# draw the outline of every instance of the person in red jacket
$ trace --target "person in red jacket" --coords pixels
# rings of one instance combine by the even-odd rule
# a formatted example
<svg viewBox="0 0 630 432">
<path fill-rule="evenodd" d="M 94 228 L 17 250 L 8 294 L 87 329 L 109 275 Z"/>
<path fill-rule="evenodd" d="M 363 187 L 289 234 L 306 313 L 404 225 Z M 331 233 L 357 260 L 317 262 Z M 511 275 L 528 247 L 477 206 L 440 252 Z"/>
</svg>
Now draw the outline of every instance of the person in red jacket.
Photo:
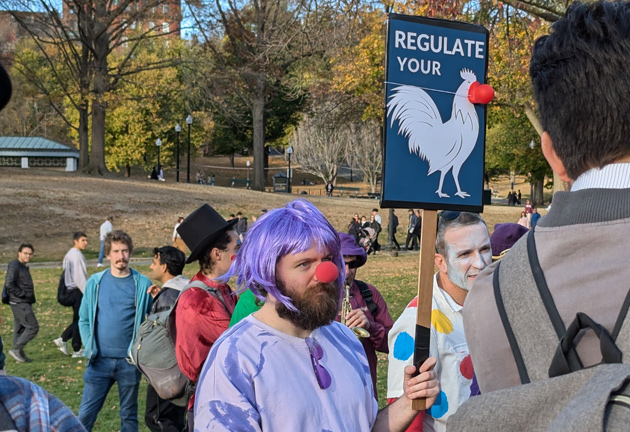
<svg viewBox="0 0 630 432">
<path fill-rule="evenodd" d="M 234 228 L 237 220 L 227 221 L 208 204 L 204 204 L 188 216 L 176 229 L 191 252 L 186 263 L 199 262 L 200 270 L 190 281 L 200 281 L 209 287 L 218 290 L 219 296 L 214 296 L 202 288 L 190 287 L 181 294 L 175 310 L 176 335 L 175 340 L 175 347 L 178 364 L 183 373 L 195 384 L 198 380 L 201 369 L 213 344 L 227 328 L 237 300 L 229 286 L 216 280 L 228 271 L 236 251 L 238 236 Z M 188 423 L 190 432 L 194 430 L 194 391 L 188 404 Z"/>
</svg>

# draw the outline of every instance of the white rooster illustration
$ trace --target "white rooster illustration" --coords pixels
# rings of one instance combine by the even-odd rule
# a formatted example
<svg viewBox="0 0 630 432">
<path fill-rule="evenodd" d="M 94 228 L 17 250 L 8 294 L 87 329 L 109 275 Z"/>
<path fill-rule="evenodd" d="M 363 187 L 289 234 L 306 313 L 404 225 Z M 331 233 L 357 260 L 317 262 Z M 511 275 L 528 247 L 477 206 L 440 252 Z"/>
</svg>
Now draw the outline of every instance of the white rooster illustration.
<svg viewBox="0 0 630 432">
<path fill-rule="evenodd" d="M 452 169 L 452 175 L 457 188 L 456 195 L 462 198 L 469 197 L 469 194 L 461 190 L 458 177 L 462 166 L 474 149 L 479 133 L 479 120 L 473 104 L 468 97 L 471 84 L 476 83 L 476 75 L 468 69 L 463 69 L 459 74 L 464 81 L 457 90 L 454 98 L 451 118 L 444 124 L 437 107 L 431 97 L 421 88 L 409 85 L 402 85 L 394 88 L 387 104 L 387 115 L 391 117 L 391 126 L 397 119 L 399 123 L 399 132 L 408 138 L 409 151 L 428 161 L 429 165 L 428 176 L 437 171 L 441 172 L 437 194 L 441 198 L 450 196 L 442 192 L 443 183 L 445 175 Z"/>
</svg>

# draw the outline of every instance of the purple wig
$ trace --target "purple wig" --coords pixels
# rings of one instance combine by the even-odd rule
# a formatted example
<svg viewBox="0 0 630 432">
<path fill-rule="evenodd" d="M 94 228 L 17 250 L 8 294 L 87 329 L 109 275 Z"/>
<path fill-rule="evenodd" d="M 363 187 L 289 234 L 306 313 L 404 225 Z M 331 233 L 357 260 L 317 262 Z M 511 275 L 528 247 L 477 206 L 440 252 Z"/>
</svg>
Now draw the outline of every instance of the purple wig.
<svg viewBox="0 0 630 432">
<path fill-rule="evenodd" d="M 303 199 L 297 199 L 260 217 L 248 232 L 242 245 L 229 271 L 220 279 L 225 280 L 237 275 L 237 293 L 244 292 L 248 287 L 257 298 L 264 300 L 265 296 L 263 290 L 270 294 L 289 309 L 295 311 L 296 309 L 289 298 L 280 293 L 276 285 L 276 266 L 279 259 L 285 255 L 305 252 L 315 246 L 333 256 L 332 260 L 339 270 L 336 282 L 340 288 L 345 278 L 345 268 L 338 234 L 324 216 L 313 204 Z"/>
</svg>

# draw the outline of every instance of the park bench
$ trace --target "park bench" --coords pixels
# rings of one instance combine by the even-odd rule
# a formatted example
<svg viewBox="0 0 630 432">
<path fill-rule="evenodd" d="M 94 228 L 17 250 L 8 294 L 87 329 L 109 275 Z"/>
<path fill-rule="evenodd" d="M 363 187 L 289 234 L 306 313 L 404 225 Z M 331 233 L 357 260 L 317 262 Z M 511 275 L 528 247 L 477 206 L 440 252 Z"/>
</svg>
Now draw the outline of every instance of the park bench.
<svg viewBox="0 0 630 432">
<path fill-rule="evenodd" d="M 250 187 L 250 180 L 246 179 L 231 178 L 231 187 L 235 187 L 235 185 L 245 185 L 245 186 L 248 190 Z"/>
<path fill-rule="evenodd" d="M 381 193 L 379 192 L 367 192 L 367 194 L 368 198 L 379 199 L 380 199 L 381 195 Z"/>
<path fill-rule="evenodd" d="M 350 187 L 346 187 L 336 186 L 333 191 L 335 190 L 339 192 L 339 196 L 343 196 L 344 191 L 348 191 L 350 193 L 354 192 L 354 196 L 355 198 L 357 197 L 359 192 L 359 188 Z"/>
</svg>

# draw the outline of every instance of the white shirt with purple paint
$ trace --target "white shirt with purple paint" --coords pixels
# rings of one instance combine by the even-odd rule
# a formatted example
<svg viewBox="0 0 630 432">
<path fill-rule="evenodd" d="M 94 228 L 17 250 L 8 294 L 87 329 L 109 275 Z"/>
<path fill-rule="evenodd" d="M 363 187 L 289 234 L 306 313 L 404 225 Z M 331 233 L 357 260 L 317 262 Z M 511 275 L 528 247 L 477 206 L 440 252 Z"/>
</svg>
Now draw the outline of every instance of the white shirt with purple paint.
<svg viewBox="0 0 630 432">
<path fill-rule="evenodd" d="M 370 431 L 376 419 L 378 405 L 374 396 L 368 362 L 362 345 L 348 328 L 336 322 L 314 330 L 311 335 L 325 351 L 320 363 L 331 375 L 332 383 L 328 389 L 320 389 L 314 372 L 308 347 L 304 339 L 285 334 L 261 322 L 250 315 L 228 330 L 214 344 L 204 365 L 197 385 L 195 409 L 195 431 L 304 431 Z"/>
</svg>

